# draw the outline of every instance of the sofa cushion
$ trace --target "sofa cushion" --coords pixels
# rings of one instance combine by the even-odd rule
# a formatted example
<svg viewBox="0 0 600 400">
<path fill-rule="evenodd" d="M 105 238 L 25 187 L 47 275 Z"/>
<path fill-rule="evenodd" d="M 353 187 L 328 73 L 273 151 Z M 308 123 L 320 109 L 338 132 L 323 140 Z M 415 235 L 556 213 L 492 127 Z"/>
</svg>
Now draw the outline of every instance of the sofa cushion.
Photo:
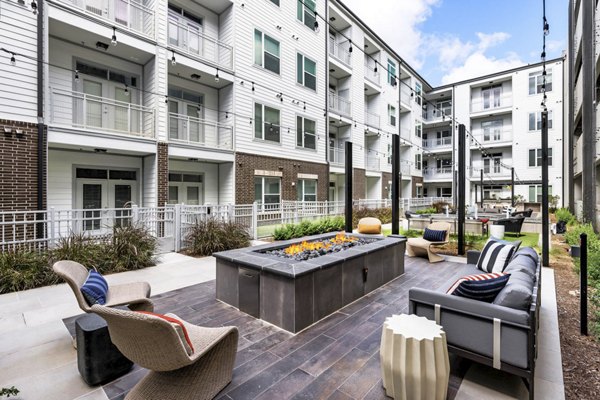
<svg viewBox="0 0 600 400">
<path fill-rule="evenodd" d="M 537 265 L 539 261 L 539 256 L 537 252 L 532 248 L 530 247 L 525 247 L 520 249 L 515 253 L 515 258 L 518 254 L 519 255 L 530 258 Z"/>
<path fill-rule="evenodd" d="M 516 271 L 520 271 L 525 273 L 529 275 L 535 283 L 536 277 L 536 273 L 538 262 L 538 256 L 536 252 L 531 248 L 523 248 L 518 251 L 514 256 L 504 271 L 507 272 L 513 273 Z"/>
<path fill-rule="evenodd" d="M 463 297 L 490 303 L 495 299 L 497 295 L 504 287 L 510 278 L 510 274 L 498 273 L 489 273 L 469 276 L 461 278 L 453 285 L 451 294 L 456 296 Z"/>
<path fill-rule="evenodd" d="M 493 302 L 493 304 L 521 310 L 527 310 L 530 306 L 532 298 L 532 288 L 523 283 L 521 280 L 513 279 L 512 275 L 507 283 L 497 295 Z"/>
<path fill-rule="evenodd" d="M 427 228 L 425 228 L 423 239 L 427 240 L 431 242 L 444 242 L 446 239 L 446 233 L 448 233 L 444 230 L 435 230 Z"/>
<path fill-rule="evenodd" d="M 485 272 L 503 272 L 510 261 L 516 249 L 512 244 L 504 244 L 492 239 L 489 239 L 483 249 L 477 262 L 477 268 Z"/>
</svg>

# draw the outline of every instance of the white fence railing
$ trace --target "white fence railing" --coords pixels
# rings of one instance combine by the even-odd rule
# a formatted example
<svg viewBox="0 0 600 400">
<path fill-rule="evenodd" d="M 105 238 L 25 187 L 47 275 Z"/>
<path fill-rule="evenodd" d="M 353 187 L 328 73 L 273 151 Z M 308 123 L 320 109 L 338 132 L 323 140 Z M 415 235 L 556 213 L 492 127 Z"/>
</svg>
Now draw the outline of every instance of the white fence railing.
<svg viewBox="0 0 600 400">
<path fill-rule="evenodd" d="M 334 40 L 336 39 L 330 38 L 329 41 L 329 54 L 347 66 L 351 68 L 351 57 L 352 53 L 349 50 L 349 42 L 343 42 L 339 43 Z"/>
<path fill-rule="evenodd" d="M 498 96 L 492 96 L 488 98 L 483 98 L 473 99 L 471 102 L 471 113 L 497 109 L 512 106 L 512 97 L 513 99 L 512 93 L 508 93 Z"/>
<path fill-rule="evenodd" d="M 91 239 L 100 239 L 109 236 L 115 226 L 138 225 L 146 228 L 150 234 L 158 239 L 162 250 L 171 251 L 178 251 L 187 246 L 187 237 L 194 224 L 211 218 L 226 221 L 231 221 L 241 224 L 253 238 L 262 238 L 271 236 L 276 228 L 282 225 L 331 216 L 340 216 L 344 214 L 345 205 L 343 201 L 283 201 L 277 204 L 213 205 L 171 205 L 163 207 L 142 207 L 134 206 L 129 208 L 56 210 L 52 208 L 41 211 L 26 211 L 0 212 L 0 251 L 8 251 L 20 248 L 38 251 L 58 246 L 61 240 L 73 234 L 80 234 Z M 405 210 L 431 206 L 435 201 L 448 201 L 442 198 L 429 197 L 425 198 L 400 198 L 400 207 Z M 372 208 L 391 207 L 391 199 L 362 199 L 353 201 L 353 206 L 360 208 Z"/>
<path fill-rule="evenodd" d="M 351 101 L 344 99 L 333 93 L 329 93 L 329 109 L 335 112 L 345 115 L 349 116 L 351 113 Z"/>
<path fill-rule="evenodd" d="M 57 0 L 72 5 L 86 13 L 115 23 L 118 29 L 124 28 L 149 37 L 154 38 L 155 27 L 155 13 L 152 7 L 145 4 L 144 0 Z"/>
<path fill-rule="evenodd" d="M 366 110 L 365 111 L 367 125 L 379 129 L 380 127 L 380 115 Z"/>
<path fill-rule="evenodd" d="M 193 117 L 174 113 L 169 113 L 169 140 L 195 144 L 206 147 L 218 149 L 233 150 L 233 127 L 230 125 L 222 124 Z"/>
<path fill-rule="evenodd" d="M 345 165 L 345 149 L 343 148 L 335 147 L 331 147 L 329 150 L 329 160 L 331 164 L 337 166 L 341 166 Z"/>
<path fill-rule="evenodd" d="M 379 86 L 381 85 L 380 80 L 380 73 L 375 71 L 375 64 L 371 65 L 372 64 L 368 62 L 366 58 L 368 56 L 365 56 L 365 77 L 370 81 Z"/>
</svg>

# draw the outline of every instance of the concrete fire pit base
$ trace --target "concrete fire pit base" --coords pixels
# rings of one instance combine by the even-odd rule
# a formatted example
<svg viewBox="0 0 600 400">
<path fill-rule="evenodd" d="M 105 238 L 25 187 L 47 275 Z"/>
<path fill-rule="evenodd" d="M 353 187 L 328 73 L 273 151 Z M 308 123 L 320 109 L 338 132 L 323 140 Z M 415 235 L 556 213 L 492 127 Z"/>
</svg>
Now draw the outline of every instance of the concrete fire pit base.
<svg viewBox="0 0 600 400">
<path fill-rule="evenodd" d="M 325 234 L 260 246 L 216 253 L 216 298 L 231 305 L 248 314 L 266 321 L 293 333 L 298 332 L 404 273 L 404 255 L 406 238 L 400 236 L 379 238 L 372 243 L 354 247 L 350 249 L 304 261 L 298 261 L 264 253 L 265 251 L 283 248 L 306 240 L 311 241 L 331 238 L 336 234 Z"/>
</svg>

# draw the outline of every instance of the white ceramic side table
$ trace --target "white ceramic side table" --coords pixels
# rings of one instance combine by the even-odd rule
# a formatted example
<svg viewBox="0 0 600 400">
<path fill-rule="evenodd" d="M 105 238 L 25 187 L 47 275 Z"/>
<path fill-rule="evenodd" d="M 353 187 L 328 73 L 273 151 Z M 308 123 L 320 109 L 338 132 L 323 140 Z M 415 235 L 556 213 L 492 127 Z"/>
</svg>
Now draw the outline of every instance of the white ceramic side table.
<svg viewBox="0 0 600 400">
<path fill-rule="evenodd" d="M 446 400 L 450 370 L 445 331 L 433 321 L 415 315 L 401 314 L 387 318 L 383 326 L 380 353 L 383 383 L 387 396 L 403 400 L 433 399 Z"/>
<path fill-rule="evenodd" d="M 498 239 L 503 239 L 505 234 L 505 226 L 503 225 L 491 225 L 489 228 L 490 236 L 492 236 Z"/>
</svg>

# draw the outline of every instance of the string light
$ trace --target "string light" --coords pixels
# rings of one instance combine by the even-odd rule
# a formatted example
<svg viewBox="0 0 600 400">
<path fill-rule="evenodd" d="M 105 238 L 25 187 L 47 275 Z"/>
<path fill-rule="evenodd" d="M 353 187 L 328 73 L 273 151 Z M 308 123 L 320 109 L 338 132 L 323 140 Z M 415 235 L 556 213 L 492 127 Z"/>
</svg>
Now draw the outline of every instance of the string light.
<svg viewBox="0 0 600 400">
<path fill-rule="evenodd" d="M 172 50 L 171 64 L 174 66 L 177 64 L 174 51 Z"/>
<path fill-rule="evenodd" d="M 74 79 L 77 84 L 79 81 L 79 77 L 78 70 L 75 70 L 75 75 Z"/>
<path fill-rule="evenodd" d="M 216 69 L 215 82 L 217 82 L 218 83 L 220 79 L 219 76 L 219 70 L 218 68 Z"/>
<path fill-rule="evenodd" d="M 113 32 L 111 40 L 111 44 L 114 46 L 117 46 L 118 42 L 117 43 L 116 31 L 116 27 L 113 27 Z"/>
<path fill-rule="evenodd" d="M 129 92 L 128 87 L 126 84 L 125 87 L 124 94 L 127 96 L 129 96 Z"/>
<path fill-rule="evenodd" d="M 12 66 L 16 66 L 16 60 L 15 55 L 16 54 L 12 53 L 11 54 L 10 62 Z"/>
<path fill-rule="evenodd" d="M 314 13 L 315 18 L 314 25 L 314 31 L 319 32 L 319 28 L 318 19 L 317 21 L 318 17 L 318 14 L 315 10 Z"/>
<path fill-rule="evenodd" d="M 254 83 L 253 81 L 252 84 L 251 91 L 254 92 L 255 92 L 255 88 Z"/>
<path fill-rule="evenodd" d="M 38 11 L 38 7 L 36 2 L 37 1 L 33 0 L 32 1 L 30 5 L 32 9 L 33 14 L 36 15 L 37 15 Z"/>
</svg>

